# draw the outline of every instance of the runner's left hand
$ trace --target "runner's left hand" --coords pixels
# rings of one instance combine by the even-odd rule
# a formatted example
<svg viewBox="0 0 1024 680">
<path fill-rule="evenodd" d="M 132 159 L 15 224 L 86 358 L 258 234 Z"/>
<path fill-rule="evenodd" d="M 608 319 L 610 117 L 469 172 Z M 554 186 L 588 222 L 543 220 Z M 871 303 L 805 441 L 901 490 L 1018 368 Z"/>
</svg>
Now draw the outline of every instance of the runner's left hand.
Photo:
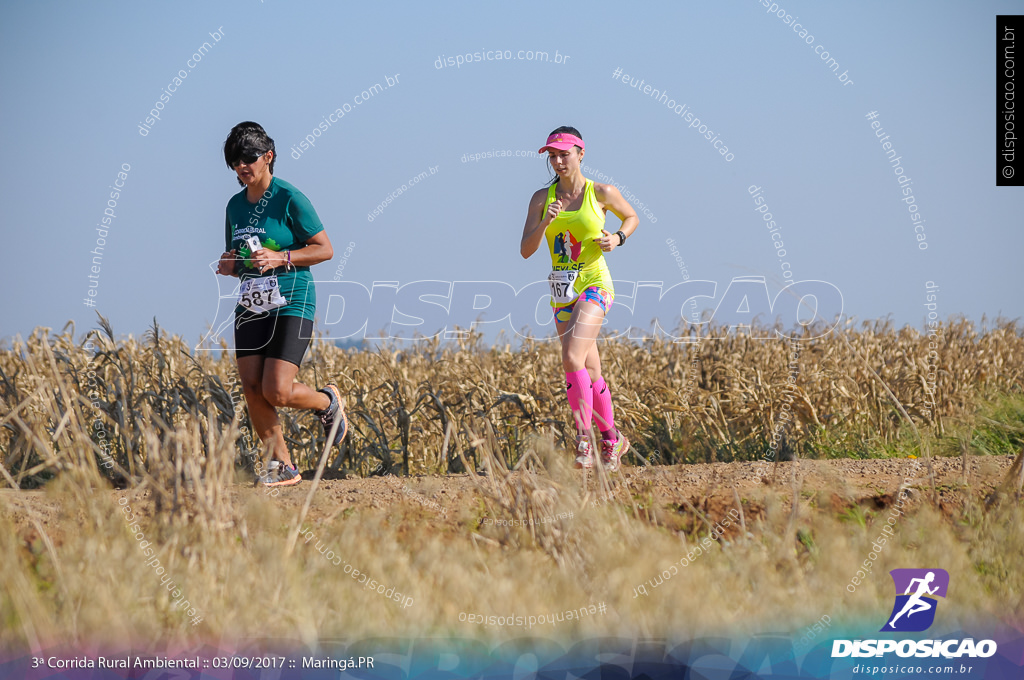
<svg viewBox="0 0 1024 680">
<path fill-rule="evenodd" d="M 602 230 L 602 237 L 593 239 L 595 242 L 600 244 L 602 251 L 606 252 L 610 252 L 618 246 L 619 238 L 605 230 Z"/>
<path fill-rule="evenodd" d="M 251 255 L 250 259 L 252 266 L 258 270 L 261 274 L 279 267 L 285 266 L 287 262 L 287 256 L 285 252 L 281 251 L 274 251 L 264 247 L 259 251 Z"/>
</svg>

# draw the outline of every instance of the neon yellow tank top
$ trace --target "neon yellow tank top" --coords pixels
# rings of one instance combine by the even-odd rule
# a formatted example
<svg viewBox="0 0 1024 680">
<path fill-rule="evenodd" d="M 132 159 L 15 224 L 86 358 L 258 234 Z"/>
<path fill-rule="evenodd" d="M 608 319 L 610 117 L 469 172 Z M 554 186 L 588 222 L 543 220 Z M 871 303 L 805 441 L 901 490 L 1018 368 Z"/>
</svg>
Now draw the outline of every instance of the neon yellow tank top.
<svg viewBox="0 0 1024 680">
<path fill-rule="evenodd" d="M 600 237 L 605 223 L 605 216 L 596 199 L 592 180 L 586 180 L 581 209 L 574 211 L 563 211 L 550 223 L 545 232 L 549 252 L 551 256 L 553 272 L 575 271 L 579 273 L 571 285 L 574 292 L 573 299 L 588 287 L 596 286 L 614 295 L 611 276 L 599 244 L 592 240 Z M 541 214 L 545 215 L 550 204 L 556 200 L 556 183 L 548 188 L 548 195 Z M 563 306 L 572 302 L 558 302 L 552 297 L 551 306 Z"/>
</svg>

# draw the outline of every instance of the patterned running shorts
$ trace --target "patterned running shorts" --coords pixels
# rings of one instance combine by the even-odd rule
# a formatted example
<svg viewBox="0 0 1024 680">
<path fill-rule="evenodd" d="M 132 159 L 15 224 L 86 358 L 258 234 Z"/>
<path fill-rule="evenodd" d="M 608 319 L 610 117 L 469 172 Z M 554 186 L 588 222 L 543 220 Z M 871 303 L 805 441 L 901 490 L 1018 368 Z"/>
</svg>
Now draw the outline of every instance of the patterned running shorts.
<svg viewBox="0 0 1024 680">
<path fill-rule="evenodd" d="M 601 308 L 602 312 L 607 313 L 613 302 L 613 295 L 597 286 L 591 286 L 582 291 L 575 301 L 566 306 L 556 307 L 553 308 L 554 316 L 557 322 L 565 322 L 570 320 L 575 304 L 581 300 L 593 302 Z"/>
</svg>

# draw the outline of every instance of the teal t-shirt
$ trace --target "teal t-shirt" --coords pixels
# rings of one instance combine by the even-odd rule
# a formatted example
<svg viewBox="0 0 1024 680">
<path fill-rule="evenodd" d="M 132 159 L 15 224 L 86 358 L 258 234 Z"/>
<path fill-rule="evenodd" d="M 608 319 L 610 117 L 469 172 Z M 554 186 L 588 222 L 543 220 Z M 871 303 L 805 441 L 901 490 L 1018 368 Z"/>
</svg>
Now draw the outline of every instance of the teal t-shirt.
<svg viewBox="0 0 1024 680">
<path fill-rule="evenodd" d="M 251 253 L 245 238 L 252 236 L 258 237 L 263 247 L 276 251 L 299 251 L 310 238 L 323 230 L 323 226 L 310 201 L 291 184 L 273 176 L 270 186 L 256 204 L 248 202 L 245 187 L 228 201 L 226 212 L 226 250 L 236 249 L 242 259 L 239 263 L 240 280 L 261 276 L 248 259 Z M 309 266 L 299 266 L 287 271 L 285 266 L 266 271 L 262 276 L 277 275 L 281 293 L 288 303 L 272 311 L 284 316 L 297 316 L 312 320 L 315 312 L 316 298 Z M 236 306 L 236 316 L 250 314 L 242 306 Z"/>
</svg>

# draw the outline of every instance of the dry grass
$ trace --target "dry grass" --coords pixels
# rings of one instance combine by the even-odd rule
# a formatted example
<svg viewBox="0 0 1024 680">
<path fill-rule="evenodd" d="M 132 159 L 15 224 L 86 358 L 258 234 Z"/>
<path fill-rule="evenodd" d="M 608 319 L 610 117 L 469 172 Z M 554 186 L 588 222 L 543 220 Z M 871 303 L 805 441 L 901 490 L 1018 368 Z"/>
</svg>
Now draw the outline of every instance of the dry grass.
<svg viewBox="0 0 1024 680">
<path fill-rule="evenodd" d="M 535 631 L 565 637 L 613 633 L 655 635 L 800 628 L 828 613 L 834 621 L 873 620 L 892 598 L 882 577 L 851 595 L 844 588 L 878 532 L 797 502 L 802 484 L 795 473 L 754 500 L 765 512 L 747 520 L 749 536 L 737 531 L 645 598 L 632 589 L 678 562 L 701 532 L 676 531 L 659 524 L 650 503 L 649 474 L 580 476 L 568 469 L 563 452 L 567 420 L 557 348 L 549 342 L 528 339 L 520 349 L 435 344 L 348 353 L 318 342 L 298 379 L 315 385 L 336 378 L 348 401 L 353 431 L 329 467 L 359 474 L 451 473 L 479 467 L 477 506 L 462 504 L 446 519 L 406 497 L 379 511 L 341 512 L 321 494 L 303 528 L 350 565 L 416 600 L 408 609 L 367 590 L 301 536 L 291 556 L 284 549 L 297 518 L 286 506 L 258 491 L 241 491 L 233 483 L 251 458 L 240 453 L 246 425 L 231 358 L 191 353 L 185 341 L 153 329 L 144 339 L 116 341 L 105 323 L 87 342 L 41 330 L 0 353 L 0 460 L 7 487 L 0 499 L 0 614 L 8 644 L 33 646 L 101 639 L 173 644 L 222 635 L 297 638 L 307 643 L 330 636 L 457 634 L 478 637 L 516 637 L 525 630 L 459 623 L 459 613 L 539 615 L 605 602 L 608 613 Z M 907 427 L 868 369 L 883 378 L 938 451 L 951 438 L 958 454 L 994 446 L 984 432 L 1002 432 L 1007 446 L 1020 446 L 1018 427 L 978 413 L 981 397 L 1020 392 L 1024 345 L 1019 328 L 1005 322 L 983 333 L 959 321 L 941 328 L 936 412 L 924 414 L 927 339 L 915 331 L 876 323 L 845 334 L 867 365 L 835 337 L 802 343 L 794 424 L 786 436 L 789 450 L 803 456 L 862 455 L 905 443 Z M 694 345 L 603 343 L 605 374 L 613 387 L 618 418 L 643 455 L 664 462 L 758 458 L 779 415 L 788 371 L 788 344 L 734 338 Z M 971 502 L 953 521 L 930 505 L 923 481 L 915 492 L 916 513 L 902 520 L 897 540 L 874 565 L 876 575 L 909 564 L 943 566 L 957 584 L 958 597 L 943 605 L 961 625 L 994 617 L 1021 625 L 1024 545 L 1018 483 L 1005 486 L 1002 503 Z M 119 500 L 139 511 L 156 556 L 204 620 L 196 626 L 172 604 L 124 521 Z M 283 422 L 299 463 L 313 468 L 323 440 L 318 423 L 307 413 L 288 413 Z M 537 520 L 570 510 L 575 518 L 520 527 L 481 529 L 481 517 Z M 697 380 L 685 389 L 692 357 L 699 356 Z M 111 468 L 105 468 L 101 432 L 106 432 Z"/>
<path fill-rule="evenodd" d="M 641 456 L 665 463 L 760 459 L 784 409 L 792 413 L 782 451 L 804 458 L 859 455 L 895 444 L 910 434 L 909 425 L 885 391 L 887 385 L 918 428 L 941 439 L 962 423 L 973 424 L 979 398 L 998 393 L 1021 394 L 1024 372 L 1024 338 L 1016 323 L 1002 322 L 980 334 L 968 321 L 945 323 L 938 332 L 934 408 L 928 409 L 928 337 L 910 328 L 896 330 L 882 321 L 801 343 L 795 390 L 787 390 L 789 342 L 751 340 L 744 336 L 694 343 L 602 341 L 604 373 L 613 389 L 617 419 Z M 168 337 L 155 326 L 142 340 L 117 341 L 106 322 L 78 342 L 69 328 L 56 337 L 43 328 L 0 354 L 0 461 L 19 487 L 37 485 L 65 466 L 99 470 L 101 431 L 106 435 L 116 467 L 135 480 L 157 473 L 154 444 L 193 431 L 199 447 L 166 446 L 162 461 L 203 467 L 226 438 L 246 444 L 238 431 L 248 426 L 232 357 L 196 352 L 178 336 Z M 477 335 L 458 345 L 443 346 L 434 341 L 362 352 L 343 351 L 318 340 L 300 371 L 299 380 L 318 386 L 335 379 L 349 403 L 353 433 L 330 466 L 361 474 L 441 474 L 463 471 L 460 455 L 479 466 L 474 433 L 487 433 L 506 466 L 514 466 L 525 456 L 532 437 L 543 436 L 565 444 L 569 435 L 558 349 L 552 341 L 525 340 L 521 347 L 482 348 Z M 314 468 L 323 442 L 319 424 L 309 412 L 283 412 L 286 437 L 300 463 Z"/>
<path fill-rule="evenodd" d="M 891 604 L 891 585 L 884 575 L 890 568 L 936 564 L 949 571 L 958 594 L 943 604 L 943 625 L 1024 625 L 1024 581 L 1018 568 L 1024 551 L 1020 504 L 1005 505 L 954 523 L 923 502 L 927 488 L 914 489 L 916 511 L 899 521 L 896 544 L 889 544 L 872 567 L 875 574 L 852 595 L 845 589 L 878 533 L 885 515 L 866 523 L 842 522 L 829 511 L 800 506 L 794 528 L 789 489 L 768 490 L 758 519 L 747 518 L 748 537 L 732 528 L 724 540 L 643 597 L 634 589 L 662 573 L 694 548 L 694 535 L 662 529 L 631 514 L 629 503 L 579 504 L 588 491 L 576 479 L 529 481 L 520 473 L 495 480 L 493 495 L 484 495 L 488 517 L 524 519 L 572 507 L 575 518 L 528 528 L 480 527 L 480 510 L 465 506 L 443 521 L 414 503 L 400 500 L 383 511 L 327 516 L 330 499 L 322 499 L 320 519 L 303 527 L 316 535 L 286 558 L 284 547 L 295 514 L 264 495 L 252 492 L 228 510 L 224 527 L 209 530 L 196 523 L 171 527 L 150 513 L 143 527 L 157 547 L 156 556 L 204 620 L 196 627 L 172 602 L 127 529 L 114 496 L 152 512 L 152 494 L 132 492 L 102 493 L 65 474 L 47 490 L 47 498 L 62 509 L 56 523 L 65 528 L 63 537 L 50 537 L 56 519 L 25 536 L 4 519 L 0 534 L 0 610 L 7 644 L 37 646 L 107 642 L 185 646 L 199 640 L 251 637 L 298 640 L 309 645 L 326 638 L 429 635 L 510 638 L 531 634 L 559 638 L 605 635 L 688 636 L 798 630 L 827 614 L 836 622 L 877 624 Z M 486 626 L 460 622 L 460 614 L 542 616 L 603 602 L 609 610 L 603 615 L 527 628 Z M 414 601 L 406 608 L 362 587 L 344 572 L 341 560 Z M 24 515 L 30 507 L 5 495 L 4 515 Z M 621 495 L 636 502 L 644 495 L 641 484 Z M 337 565 L 315 548 L 320 543 L 339 556 Z"/>
</svg>

